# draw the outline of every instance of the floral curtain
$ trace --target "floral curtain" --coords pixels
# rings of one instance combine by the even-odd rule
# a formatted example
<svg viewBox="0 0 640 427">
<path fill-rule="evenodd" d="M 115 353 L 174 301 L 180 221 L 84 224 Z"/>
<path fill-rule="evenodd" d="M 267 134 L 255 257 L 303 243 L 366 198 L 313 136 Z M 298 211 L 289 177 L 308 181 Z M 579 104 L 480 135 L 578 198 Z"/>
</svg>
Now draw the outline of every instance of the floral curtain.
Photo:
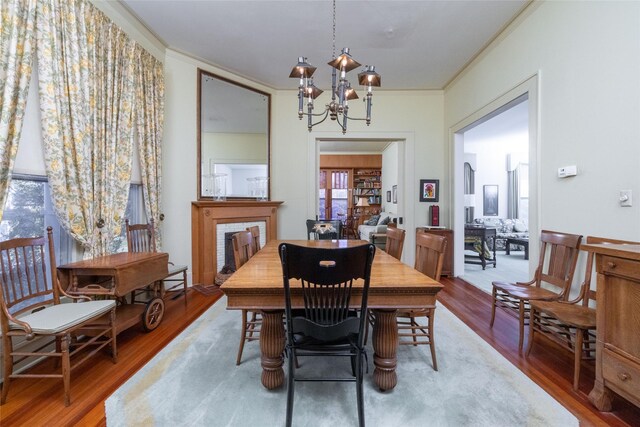
<svg viewBox="0 0 640 427">
<path fill-rule="evenodd" d="M 1 0 L 0 5 L 0 90 L 2 97 L 0 104 L 0 220 L 2 219 L 4 204 L 9 189 L 10 177 L 18 147 L 31 75 L 33 50 L 35 43 L 36 0 Z"/>
<path fill-rule="evenodd" d="M 163 134 L 164 102 L 164 75 L 162 63 L 141 48 L 138 48 L 139 60 L 136 67 L 136 119 L 141 173 L 142 179 L 145 209 L 148 220 L 153 220 L 156 236 L 156 247 L 159 251 L 162 246 L 161 237 L 158 226 L 163 217 L 161 210 L 161 202 L 160 198 L 162 187 L 161 183 L 162 169 L 162 159 L 161 146 Z"/>
<path fill-rule="evenodd" d="M 135 44 L 101 12 L 85 0 L 38 0 L 37 50 L 39 73 L 39 84 L 45 159 L 54 208 L 61 224 L 84 248 L 86 257 L 96 256 L 104 253 L 112 237 L 119 233 L 126 206 L 131 172 L 132 136 L 132 114 L 134 101 L 133 72 Z"/>
</svg>

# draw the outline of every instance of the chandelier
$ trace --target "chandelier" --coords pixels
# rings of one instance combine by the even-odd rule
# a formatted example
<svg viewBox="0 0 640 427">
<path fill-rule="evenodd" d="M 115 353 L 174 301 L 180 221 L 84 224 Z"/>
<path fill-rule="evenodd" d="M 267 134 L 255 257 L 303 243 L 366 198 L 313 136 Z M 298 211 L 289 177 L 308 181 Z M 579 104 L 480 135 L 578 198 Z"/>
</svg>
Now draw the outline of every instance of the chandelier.
<svg viewBox="0 0 640 427">
<path fill-rule="evenodd" d="M 333 0 L 333 59 L 328 63 L 332 68 L 332 85 L 331 102 L 325 105 L 325 110 L 320 113 L 314 113 L 314 101 L 323 91 L 316 87 L 313 82 L 313 75 L 316 69 L 308 63 L 306 57 L 299 57 L 298 62 L 291 72 L 289 78 L 299 78 L 298 99 L 298 115 L 300 120 L 306 115 L 308 119 L 308 130 L 311 131 L 313 127 L 325 121 L 328 117 L 339 124 L 342 129 L 342 134 L 346 133 L 348 120 L 364 120 L 368 126 L 371 122 L 372 88 L 381 86 L 381 77 L 375 70 L 375 65 L 366 65 L 358 75 L 358 81 L 360 85 L 365 86 L 367 93 L 363 100 L 366 104 L 366 118 L 355 118 L 348 115 L 348 101 L 359 98 L 357 94 L 346 77 L 347 73 L 361 65 L 350 56 L 349 49 L 345 47 L 340 55 L 336 57 L 335 43 L 336 11 L 335 0 Z M 306 113 L 304 109 L 305 98 L 306 102 Z M 314 118 L 319 119 L 314 123 Z"/>
</svg>

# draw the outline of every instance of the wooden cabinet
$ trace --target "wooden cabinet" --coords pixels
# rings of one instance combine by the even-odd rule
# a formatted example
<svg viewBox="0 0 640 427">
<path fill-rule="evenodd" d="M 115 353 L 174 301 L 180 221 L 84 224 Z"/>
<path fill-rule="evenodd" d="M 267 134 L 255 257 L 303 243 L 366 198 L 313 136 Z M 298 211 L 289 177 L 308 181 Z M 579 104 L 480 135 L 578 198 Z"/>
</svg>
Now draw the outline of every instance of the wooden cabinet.
<svg viewBox="0 0 640 427">
<path fill-rule="evenodd" d="M 441 275 L 444 276 L 453 277 L 454 244 L 453 237 L 453 230 L 449 229 L 426 227 L 416 227 L 416 233 L 424 232 L 444 236 L 447 241 L 447 246 L 444 258 L 442 271 Z"/>
<path fill-rule="evenodd" d="M 588 244 L 581 247 L 586 250 L 596 252 L 597 296 L 596 319 L 597 323 L 596 362 L 596 376 L 594 386 L 588 398 L 600 411 L 611 411 L 613 391 L 640 408 L 640 245 Z"/>
</svg>

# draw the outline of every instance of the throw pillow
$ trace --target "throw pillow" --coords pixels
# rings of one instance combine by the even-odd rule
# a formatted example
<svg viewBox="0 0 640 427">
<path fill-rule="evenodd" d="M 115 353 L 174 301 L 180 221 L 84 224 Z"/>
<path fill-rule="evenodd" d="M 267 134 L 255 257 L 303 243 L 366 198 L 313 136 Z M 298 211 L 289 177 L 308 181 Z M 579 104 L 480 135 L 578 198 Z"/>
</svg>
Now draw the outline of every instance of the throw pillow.
<svg viewBox="0 0 640 427">
<path fill-rule="evenodd" d="M 518 221 L 516 221 L 513 229 L 516 232 L 527 232 L 527 226 L 524 222 Z"/>
<path fill-rule="evenodd" d="M 367 225 L 371 225 L 373 226 L 377 225 L 378 221 L 379 221 L 380 215 L 371 215 L 371 216 L 367 222 Z"/>
<path fill-rule="evenodd" d="M 381 219 L 378 223 L 378 225 L 387 225 L 390 221 L 390 217 L 388 216 L 384 217 L 386 218 Z"/>
</svg>

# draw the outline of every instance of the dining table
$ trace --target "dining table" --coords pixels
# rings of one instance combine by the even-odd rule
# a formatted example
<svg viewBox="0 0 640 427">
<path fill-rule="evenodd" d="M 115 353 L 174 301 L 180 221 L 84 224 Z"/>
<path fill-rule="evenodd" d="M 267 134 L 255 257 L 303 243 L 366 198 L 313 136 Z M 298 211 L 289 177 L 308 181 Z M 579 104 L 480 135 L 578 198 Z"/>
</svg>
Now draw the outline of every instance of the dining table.
<svg viewBox="0 0 640 427">
<path fill-rule="evenodd" d="M 283 355 L 285 344 L 284 314 L 285 304 L 282 267 L 278 252 L 279 243 L 285 242 L 302 246 L 326 248 L 341 248 L 369 244 L 362 240 L 271 240 L 246 263 L 225 281 L 221 288 L 227 298 L 227 310 L 257 310 L 262 312 L 263 322 L 259 337 L 262 369 L 261 384 L 268 389 L 278 388 L 284 384 Z M 405 264 L 381 250 L 377 249 L 372 266 L 368 299 L 368 307 L 374 314 L 374 323 L 372 336 L 374 372 L 374 382 L 381 391 L 392 390 L 397 384 L 397 361 L 398 333 L 396 321 L 398 309 L 419 309 L 436 304 L 436 294 L 442 289 L 443 285 Z M 292 308 L 304 308 L 300 283 L 291 281 Z M 350 306 L 355 309 L 360 308 L 363 280 L 354 283 Z"/>
</svg>

